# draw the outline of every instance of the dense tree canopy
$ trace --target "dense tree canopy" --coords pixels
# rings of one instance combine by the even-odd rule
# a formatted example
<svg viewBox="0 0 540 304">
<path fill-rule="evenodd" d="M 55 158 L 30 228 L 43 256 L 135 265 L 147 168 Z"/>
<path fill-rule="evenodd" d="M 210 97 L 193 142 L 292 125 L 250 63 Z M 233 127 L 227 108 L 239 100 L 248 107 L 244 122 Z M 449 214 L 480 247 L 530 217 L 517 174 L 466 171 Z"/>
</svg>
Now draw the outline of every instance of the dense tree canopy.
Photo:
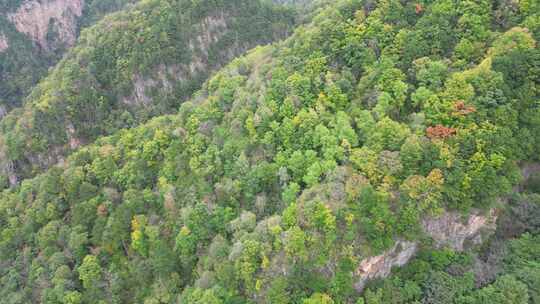
<svg viewBox="0 0 540 304">
<path fill-rule="evenodd" d="M 67 111 L 77 133 L 87 140 L 116 129 L 122 129 L 80 148 L 63 162 L 0 193 L 0 297 L 11 303 L 365 303 L 535 303 L 539 297 L 538 215 L 540 211 L 535 175 L 522 186 L 519 166 L 540 160 L 540 133 L 538 15 L 534 0 L 515 3 L 443 0 L 414 2 L 341 0 L 324 7 L 310 24 L 299 26 L 291 37 L 273 45 L 255 48 L 217 72 L 175 114 L 159 116 L 129 130 L 114 126 L 120 116 L 139 121 L 135 114 L 116 111 L 113 94 L 130 89 L 133 71 L 143 71 L 157 60 L 165 64 L 182 63 L 184 53 L 168 48 L 158 49 L 160 57 L 146 56 L 161 35 L 142 36 L 144 49 L 120 56 L 112 51 L 130 49 L 114 34 L 103 34 L 98 26 L 83 34 L 82 43 L 35 92 L 32 108 L 4 118 L 3 139 L 9 158 L 16 160 L 30 150 L 44 151 L 56 140 L 63 144 L 68 139 L 46 128 L 57 128 L 59 110 Z M 457 253 L 447 248 L 433 249 L 419 224 L 424 217 L 435 217 L 450 210 L 468 214 L 472 209 L 485 210 L 501 207 L 500 223 L 511 222 L 498 230 L 488 244 L 475 252 Z M 360 261 L 393 247 L 397 239 L 420 242 L 418 258 L 386 280 L 374 282 L 361 294 L 355 289 Z M 147 1 L 140 5 L 161 11 L 146 28 L 175 26 L 177 18 L 202 18 L 207 4 L 242 3 L 248 12 L 255 1 Z M 61 78 L 67 94 L 74 83 L 85 90 L 58 100 L 51 85 Z M 181 103 L 158 92 L 149 111 L 164 112 L 159 107 Z M 496 272 L 479 278 L 470 270 L 480 258 Z M 163 6 L 173 4 L 193 9 L 173 17 Z M 87 129 L 85 115 L 103 115 L 102 123 Z M 81 67 L 71 56 L 104 60 Z M 119 42 L 108 46 L 83 44 L 91 38 Z M 243 27 L 232 33 L 260 37 Z M 253 31 L 260 14 L 246 19 Z M 504 197 L 508 202 L 505 207 L 497 202 Z M 521 187 L 524 193 L 508 196 Z M 122 27 L 128 34 L 132 24 Z"/>
<path fill-rule="evenodd" d="M 145 1 L 130 9 L 108 16 L 96 25 L 83 31 L 78 43 L 43 81 L 35 88 L 27 99 L 24 107 L 16 109 L 2 120 L 0 135 L 0 168 L 11 184 L 22 178 L 31 177 L 59 161 L 80 145 L 91 142 L 101 135 L 110 134 L 122 128 L 132 127 L 156 115 L 174 112 L 182 102 L 196 90 L 211 72 L 251 47 L 285 37 L 294 23 L 294 10 L 273 5 L 264 1 L 231 0 L 225 1 L 172 1 Z M 3 180 L 4 188 L 8 180 Z"/>
<path fill-rule="evenodd" d="M 45 49 L 36 43 L 27 35 L 18 31 L 9 16 L 28 1 L 18 0 L 0 2 L 0 36 L 7 40 L 8 48 L 4 51 L 0 51 L 0 107 L 3 113 L 21 105 L 23 100 L 35 84 L 47 74 L 48 68 L 55 65 L 70 46 L 57 37 L 60 34 L 50 29 L 46 37 L 49 47 Z M 71 29 L 66 29 L 78 35 L 81 28 L 91 25 L 107 14 L 122 9 L 126 4 L 137 2 L 133 0 L 88 0 L 82 2 L 84 6 L 81 15 Z M 55 20 L 48 20 L 50 27 L 54 26 Z M 32 22 L 41 22 L 35 19 L 43 16 L 35 16 Z M 34 24 L 29 26 L 38 26 Z"/>
</svg>

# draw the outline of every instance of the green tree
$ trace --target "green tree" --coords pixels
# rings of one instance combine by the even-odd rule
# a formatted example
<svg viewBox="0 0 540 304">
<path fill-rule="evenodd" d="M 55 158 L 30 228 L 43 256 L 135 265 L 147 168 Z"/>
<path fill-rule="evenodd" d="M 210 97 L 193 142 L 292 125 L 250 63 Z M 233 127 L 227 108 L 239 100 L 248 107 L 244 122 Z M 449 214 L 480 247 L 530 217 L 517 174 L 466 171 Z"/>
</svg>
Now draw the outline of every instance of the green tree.
<svg viewBox="0 0 540 304">
<path fill-rule="evenodd" d="M 310 298 L 303 300 L 303 304 L 331 304 L 335 303 L 329 295 L 320 293 L 314 293 Z"/>
<path fill-rule="evenodd" d="M 101 285 L 102 269 L 98 261 L 96 256 L 92 255 L 87 255 L 84 259 L 82 264 L 78 267 L 79 277 L 82 282 L 83 286 L 88 293 L 90 297 L 93 295 L 97 295 L 101 292 L 99 290 Z"/>
</svg>

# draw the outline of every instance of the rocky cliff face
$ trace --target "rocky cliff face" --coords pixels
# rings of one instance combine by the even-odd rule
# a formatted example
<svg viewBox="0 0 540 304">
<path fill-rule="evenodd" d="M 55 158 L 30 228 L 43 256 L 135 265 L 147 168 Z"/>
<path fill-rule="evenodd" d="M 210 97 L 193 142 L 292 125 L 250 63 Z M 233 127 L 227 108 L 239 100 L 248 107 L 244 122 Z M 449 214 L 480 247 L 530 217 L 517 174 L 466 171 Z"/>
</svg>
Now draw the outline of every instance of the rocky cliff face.
<svg viewBox="0 0 540 304">
<path fill-rule="evenodd" d="M 397 241 L 394 247 L 380 255 L 373 257 L 367 258 L 361 261 L 356 273 L 359 279 L 354 286 L 357 291 L 362 291 L 368 281 L 372 279 L 387 277 L 390 274 L 393 267 L 400 267 L 406 264 L 415 254 L 418 248 L 418 242 L 401 241 Z"/>
<path fill-rule="evenodd" d="M 495 208 L 486 215 L 482 215 L 475 213 L 471 214 L 464 222 L 462 214 L 454 212 L 448 212 L 437 218 L 429 218 L 424 220 L 422 224 L 424 230 L 433 240 L 435 246 L 439 248 L 444 247 L 448 247 L 456 251 L 463 251 L 467 242 L 471 242 L 476 245 L 482 241 L 482 236 L 481 231 L 484 230 L 494 231 L 496 227 L 495 224 L 497 217 Z"/>
<path fill-rule="evenodd" d="M 138 75 L 134 75 L 134 88 L 130 96 L 126 96 L 122 97 L 122 102 L 129 105 L 146 105 L 152 102 L 149 91 L 154 88 L 159 88 L 169 93 L 173 90 L 176 83 L 190 79 L 195 73 L 203 73 L 210 68 L 207 63 L 209 55 L 208 50 L 211 45 L 217 43 L 221 37 L 227 33 L 227 16 L 223 13 L 212 16 L 205 17 L 200 23 L 194 26 L 200 34 L 188 42 L 189 49 L 191 53 L 200 55 L 194 56 L 188 65 L 181 65 L 177 64 L 168 66 L 162 65 L 156 68 L 156 73 L 150 77 L 145 77 Z M 231 52 L 224 52 L 222 55 L 226 58 L 225 61 L 229 61 L 242 52 L 242 50 L 231 48 Z"/>
<path fill-rule="evenodd" d="M 497 228 L 496 224 L 498 217 L 498 209 L 491 209 L 488 213 L 472 212 L 466 217 L 459 213 L 455 212 L 447 212 L 438 217 L 427 218 L 423 219 L 421 225 L 425 234 L 432 239 L 433 245 L 437 248 L 447 247 L 457 251 L 463 251 L 469 247 L 481 243 L 486 236 L 494 232 Z M 369 280 L 377 278 L 382 278 L 386 277 L 390 274 L 393 267 L 399 267 L 404 265 L 413 258 L 416 253 L 419 246 L 419 242 L 413 242 L 398 240 L 394 246 L 380 255 L 373 257 L 368 257 L 361 261 L 356 273 L 358 280 L 354 287 L 359 291 L 362 291 Z M 530 179 L 532 175 L 540 172 L 540 163 L 534 162 L 520 164 L 521 170 L 522 182 L 514 188 L 514 191 L 521 191 L 526 181 Z"/>
<path fill-rule="evenodd" d="M 57 35 L 58 40 L 68 46 L 73 45 L 76 39 L 77 29 L 77 18 L 81 16 L 84 4 L 84 0 L 46 0 L 44 1 L 29 1 L 22 4 L 16 12 L 8 15 L 8 19 L 14 24 L 18 31 L 24 33 L 38 45 L 42 48 L 47 50 L 50 49 L 48 36 L 53 32 Z"/>
<path fill-rule="evenodd" d="M 482 232 L 487 231 L 492 232 L 496 229 L 495 224 L 497 217 L 495 210 L 491 210 L 488 214 L 473 213 L 465 220 L 461 214 L 453 212 L 448 212 L 437 218 L 430 218 L 423 220 L 422 225 L 423 229 L 427 236 L 432 238 L 436 247 L 449 247 L 457 251 L 462 251 L 466 246 L 468 242 L 479 243 L 482 239 Z M 392 248 L 377 256 L 367 258 L 361 261 L 356 273 L 358 279 L 355 287 L 358 291 L 362 291 L 369 280 L 377 278 L 382 278 L 386 277 L 390 274 L 393 267 L 399 267 L 404 265 L 412 259 L 418 250 L 419 242 L 414 242 L 399 240 Z"/>
<path fill-rule="evenodd" d="M 57 64 L 67 50 L 75 44 L 82 27 L 90 26 L 107 14 L 121 10 L 126 4 L 135 2 L 139 0 L 10 0 L 8 1 L 0 1 L 0 57 L 0 104 L 8 112 L 21 106 L 23 98 L 27 97 L 33 88 L 48 72 L 49 68 Z"/>
<path fill-rule="evenodd" d="M 234 0 L 249 7 L 248 11 L 239 10 L 230 3 L 223 6 L 218 6 L 195 18 L 189 11 L 175 14 L 184 7 L 177 2 L 158 1 L 144 2 L 121 13 L 108 16 L 96 25 L 86 30 L 78 44 L 65 55 L 63 60 L 35 90 L 28 98 L 24 107 L 18 110 L 0 136 L 0 162 L 0 173 L 8 178 L 10 186 L 23 179 L 31 177 L 60 162 L 74 150 L 103 135 L 107 135 L 121 128 L 143 122 L 154 116 L 174 112 L 181 103 L 193 93 L 212 72 L 252 47 L 286 37 L 294 22 L 294 10 L 265 5 L 257 5 L 258 1 L 249 0 Z M 140 31 L 154 26 L 156 22 L 163 22 L 163 30 L 160 34 L 161 44 L 148 34 L 147 43 Z M 176 12 L 163 17 L 156 7 Z M 67 12 L 78 11 L 78 5 L 65 5 Z M 75 73 L 78 80 L 71 76 L 72 69 L 67 66 L 80 67 Z M 18 138 L 17 142 L 9 141 L 9 133 Z M 36 29 L 33 35 L 40 37 L 41 29 Z M 31 6 L 25 11 L 30 17 Z M 126 114 L 128 122 L 124 121 L 122 114 Z M 135 17 L 138 22 L 131 22 Z M 119 40 L 124 42 L 115 44 Z"/>
</svg>

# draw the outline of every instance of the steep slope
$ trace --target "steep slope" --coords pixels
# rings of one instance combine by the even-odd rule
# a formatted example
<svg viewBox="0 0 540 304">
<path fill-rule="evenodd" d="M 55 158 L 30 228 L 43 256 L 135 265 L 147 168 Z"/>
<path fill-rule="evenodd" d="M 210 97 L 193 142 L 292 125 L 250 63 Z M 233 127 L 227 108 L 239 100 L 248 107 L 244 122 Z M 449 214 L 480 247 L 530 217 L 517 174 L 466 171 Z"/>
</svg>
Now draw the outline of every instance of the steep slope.
<svg viewBox="0 0 540 304">
<path fill-rule="evenodd" d="M 363 296 L 366 303 L 465 303 L 470 304 L 491 303 L 534 304 L 540 301 L 540 263 L 540 224 L 538 220 L 540 215 L 540 192 L 514 195 L 510 202 L 510 206 L 499 218 L 496 231 L 488 242 L 478 248 L 461 253 L 457 253 L 444 248 L 437 250 L 425 247 L 410 264 L 403 268 L 395 270 L 392 276 L 384 280 L 372 281 Z"/>
<path fill-rule="evenodd" d="M 47 0 L 43 1 L 31 0 L 17 0 L 0 2 L 0 118 L 12 109 L 21 106 L 22 102 L 34 86 L 46 75 L 49 68 L 54 66 L 68 49 L 75 44 L 75 40 L 80 35 L 80 30 L 93 24 L 109 13 L 120 10 L 127 5 L 135 3 L 139 0 Z M 299 1 L 288 1 L 285 3 L 304 8 L 308 7 L 312 0 L 303 0 Z M 276 3 L 283 4 L 281 0 L 268 0 Z"/>
<path fill-rule="evenodd" d="M 153 116 L 174 111 L 207 77 L 214 70 L 251 47 L 285 37 L 294 23 L 294 11 L 258 1 L 204 1 L 195 3 L 183 0 L 147 1 L 129 10 L 107 17 L 97 25 L 84 31 L 78 43 L 46 78 L 32 92 L 23 108 L 17 109 L 3 119 L 0 137 L 0 164 L 4 176 L 12 184 L 60 161 L 72 150 L 95 139 L 98 135 L 109 134 L 121 128 L 133 126 Z"/>
<path fill-rule="evenodd" d="M 519 163 L 540 158 L 540 108 L 538 102 L 540 55 L 536 41 L 538 37 L 538 10 L 523 6 L 507 12 L 484 2 L 432 1 L 419 5 L 397 1 L 365 2 L 350 0 L 334 3 L 283 43 L 257 48 L 222 69 L 175 115 L 157 117 L 143 125 L 102 138 L 71 155 L 64 163 L 0 195 L 0 297 L 15 303 L 40 302 L 95 303 L 362 303 L 354 286 L 364 280 L 363 261 L 397 250 L 396 243 L 429 246 L 432 237 L 437 245 L 457 231 L 460 250 L 463 238 L 476 235 L 494 207 L 505 208 L 497 200 L 509 194 L 520 179 Z M 460 212 L 472 223 L 459 223 Z"/>
<path fill-rule="evenodd" d="M 125 4 L 135 2 L 131 0 L 114 1 L 110 0 L 50 0 L 40 1 L 32 0 L 24 1 L 18 0 L 16 1 L 1 1 L 0 6 L 0 118 L 13 108 L 21 105 L 21 101 L 30 91 L 33 86 L 47 73 L 47 69 L 55 64 L 66 50 L 74 44 L 81 27 L 91 24 L 104 15 L 122 8 Z"/>
</svg>

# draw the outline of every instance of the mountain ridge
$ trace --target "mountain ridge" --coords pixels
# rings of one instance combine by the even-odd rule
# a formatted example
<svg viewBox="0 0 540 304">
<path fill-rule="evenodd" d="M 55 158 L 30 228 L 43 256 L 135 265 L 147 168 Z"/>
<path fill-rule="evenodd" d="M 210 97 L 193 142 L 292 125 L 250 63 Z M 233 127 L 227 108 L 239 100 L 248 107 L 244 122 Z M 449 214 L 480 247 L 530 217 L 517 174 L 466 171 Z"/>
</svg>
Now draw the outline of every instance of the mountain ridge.
<svg viewBox="0 0 540 304">
<path fill-rule="evenodd" d="M 34 85 L 47 74 L 49 68 L 55 65 L 61 58 L 65 51 L 73 45 L 81 29 L 93 23 L 103 15 L 123 8 L 131 0 L 123 1 L 95 0 L 86 1 L 80 0 L 57 0 L 35 1 L 28 0 L 4 2 L 0 4 L 0 76 L 0 108 L 4 114 L 0 115 L 2 117 L 12 109 L 22 105 L 24 99 Z"/>
<path fill-rule="evenodd" d="M 269 42 L 285 35 L 294 22 L 292 11 L 257 2 L 214 2 L 203 11 L 200 7 L 207 3 L 192 6 L 185 1 L 155 2 L 148 1 L 130 10 L 109 16 L 96 26 L 85 30 L 78 46 L 68 53 L 51 74 L 34 89 L 23 108 L 17 109 L 2 121 L 2 137 L 0 145 L 2 152 L 2 170 L 12 185 L 22 178 L 31 176 L 33 171 L 40 171 L 61 160 L 70 151 L 102 134 L 109 134 L 120 128 L 132 126 L 153 116 L 171 112 L 201 84 L 210 72 L 256 44 Z M 155 22 L 158 13 L 172 19 L 161 30 Z M 148 91 L 161 102 L 149 103 Z M 183 9 L 185 13 L 177 14 L 175 9 Z M 154 54 L 147 54 L 146 49 L 153 49 Z M 210 14 L 205 20 L 201 14 Z M 143 33 L 153 28 L 155 32 Z M 115 44 L 119 48 L 111 52 Z"/>
<path fill-rule="evenodd" d="M 458 2 L 445 0 L 421 2 L 343 0 L 321 8 L 311 22 L 300 26 L 284 41 L 253 49 L 220 69 L 174 114 L 154 117 L 144 123 L 112 133 L 78 149 L 63 162 L 0 193 L 0 260 L 1 296 L 14 303 L 37 302 L 68 303 L 280 303 L 325 304 L 431 303 L 474 304 L 486 302 L 529 304 L 540 298 L 536 288 L 540 278 L 538 241 L 540 205 L 540 177 L 535 170 L 540 154 L 539 59 L 537 13 L 526 1 L 513 11 L 485 2 Z M 477 243 L 482 227 L 491 226 L 497 217 L 496 232 Z M 380 272 L 389 279 L 364 281 L 366 272 L 376 278 Z M 413 262 L 392 271 L 393 264 L 401 265 L 405 258 Z"/>
</svg>

